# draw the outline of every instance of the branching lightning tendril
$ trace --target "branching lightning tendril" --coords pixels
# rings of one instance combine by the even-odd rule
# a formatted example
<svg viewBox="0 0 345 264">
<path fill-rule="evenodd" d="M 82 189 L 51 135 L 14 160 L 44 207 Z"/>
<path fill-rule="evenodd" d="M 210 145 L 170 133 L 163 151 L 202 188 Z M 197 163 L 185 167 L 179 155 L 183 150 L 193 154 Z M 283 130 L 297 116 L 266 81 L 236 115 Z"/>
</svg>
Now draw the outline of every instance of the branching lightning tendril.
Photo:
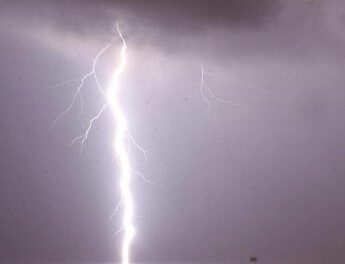
<svg viewBox="0 0 345 264">
<path fill-rule="evenodd" d="M 199 62 L 201 70 L 200 92 L 202 98 L 205 102 L 207 106 L 207 113 L 210 113 L 212 110 L 212 106 L 211 102 L 209 98 L 210 97 L 213 99 L 226 104 L 231 104 L 235 105 L 235 103 L 233 101 L 225 99 L 215 94 L 205 83 L 205 76 L 211 74 L 208 74 L 205 70 L 204 65 L 200 62 Z"/>
<path fill-rule="evenodd" d="M 89 77 L 94 77 L 95 80 L 98 88 L 103 95 L 103 89 L 102 89 L 97 77 L 96 72 L 96 66 L 98 61 L 101 56 L 110 46 L 110 44 L 107 44 L 97 55 L 93 61 L 92 70 L 83 76 L 81 79 L 78 87 L 74 94 L 73 94 L 71 102 L 68 107 L 59 114 L 55 119 L 51 125 L 52 127 L 56 125 L 61 119 L 71 111 L 78 97 L 78 96 L 82 96 L 81 93 L 83 86 L 84 88 L 85 82 Z M 64 83 L 61 83 L 55 86 L 61 85 Z"/>
</svg>

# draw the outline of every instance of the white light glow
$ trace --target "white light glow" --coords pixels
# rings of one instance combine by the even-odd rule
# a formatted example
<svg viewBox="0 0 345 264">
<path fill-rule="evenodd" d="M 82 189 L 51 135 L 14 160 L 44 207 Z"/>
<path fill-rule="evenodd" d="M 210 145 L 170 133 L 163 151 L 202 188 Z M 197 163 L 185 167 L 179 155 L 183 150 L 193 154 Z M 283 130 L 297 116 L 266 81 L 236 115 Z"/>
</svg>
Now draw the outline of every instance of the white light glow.
<svg viewBox="0 0 345 264">
<path fill-rule="evenodd" d="M 122 46 L 120 56 L 120 64 L 115 68 L 110 86 L 106 94 L 107 100 L 114 117 L 116 126 L 113 144 L 119 167 L 120 175 L 121 201 L 122 201 L 123 211 L 122 228 L 124 235 L 122 243 L 122 248 L 121 252 L 122 256 L 122 264 L 126 264 L 130 263 L 130 248 L 134 233 L 134 227 L 132 222 L 133 218 L 133 210 L 134 212 L 132 194 L 130 186 L 131 180 L 131 171 L 132 171 L 126 145 L 129 136 L 128 121 L 119 101 L 118 94 L 120 86 L 120 79 L 121 75 L 125 69 L 126 63 L 126 58 L 127 44 L 119 28 L 118 23 L 116 27 L 119 35 L 122 41 Z"/>
</svg>

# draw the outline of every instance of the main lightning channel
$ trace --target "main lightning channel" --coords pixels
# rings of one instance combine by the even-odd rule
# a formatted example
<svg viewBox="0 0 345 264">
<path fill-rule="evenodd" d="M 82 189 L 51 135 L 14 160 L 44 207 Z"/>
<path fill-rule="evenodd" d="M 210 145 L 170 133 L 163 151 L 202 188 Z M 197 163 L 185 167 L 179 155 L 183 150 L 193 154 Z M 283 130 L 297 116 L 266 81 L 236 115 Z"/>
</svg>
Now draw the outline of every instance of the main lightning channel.
<svg viewBox="0 0 345 264">
<path fill-rule="evenodd" d="M 115 154 L 117 158 L 120 174 L 120 183 L 121 195 L 123 210 L 122 226 L 123 234 L 122 248 L 121 251 L 122 264 L 130 264 L 130 247 L 135 231 L 133 223 L 134 208 L 131 187 L 131 174 L 132 170 L 126 145 L 129 135 L 128 121 L 119 101 L 120 78 L 125 69 L 126 64 L 127 44 L 117 22 L 116 28 L 122 42 L 119 65 L 115 68 L 109 88 L 106 94 L 106 98 L 113 114 L 116 126 L 113 145 Z"/>
<path fill-rule="evenodd" d="M 75 104 L 78 97 L 81 99 L 81 106 L 79 116 L 80 121 L 83 113 L 83 100 L 81 92 L 85 84 L 86 80 L 93 77 L 95 81 L 100 93 L 104 96 L 106 101 L 95 116 L 89 122 L 83 134 L 74 138 L 71 143 L 81 142 L 80 152 L 82 152 L 84 145 L 95 122 L 101 117 L 105 110 L 110 108 L 113 115 L 115 126 L 113 145 L 114 152 L 118 167 L 121 198 L 112 216 L 116 214 L 120 209 L 123 214 L 121 227 L 116 233 L 123 233 L 121 252 L 121 264 L 130 264 L 130 250 L 135 231 L 133 223 L 134 210 L 131 186 L 132 175 L 136 175 L 147 183 L 154 184 L 145 178 L 142 174 L 131 167 L 129 156 L 127 143 L 131 142 L 146 158 L 146 152 L 136 141 L 130 133 L 127 119 L 120 102 L 119 94 L 121 77 L 125 69 L 127 53 L 127 43 L 119 27 L 119 23 L 116 23 L 116 30 L 122 42 L 118 64 L 114 69 L 110 83 L 107 89 L 103 89 L 97 76 L 96 71 L 96 65 L 101 56 L 110 48 L 111 44 L 107 44 L 97 55 L 93 61 L 92 70 L 83 76 L 79 81 L 79 85 L 73 95 L 71 102 L 65 110 L 64 110 L 56 117 L 51 126 L 55 126 L 60 120 L 71 111 Z M 50 87 L 53 88 L 72 82 L 79 80 L 73 79 Z"/>
</svg>

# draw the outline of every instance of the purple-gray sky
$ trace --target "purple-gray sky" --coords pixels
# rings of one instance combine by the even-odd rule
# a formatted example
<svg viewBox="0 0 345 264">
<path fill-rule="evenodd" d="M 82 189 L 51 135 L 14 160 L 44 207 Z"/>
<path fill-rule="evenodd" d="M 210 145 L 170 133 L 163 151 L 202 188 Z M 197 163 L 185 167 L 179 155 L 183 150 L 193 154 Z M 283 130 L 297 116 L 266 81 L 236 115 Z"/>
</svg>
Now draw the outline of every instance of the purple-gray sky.
<svg viewBox="0 0 345 264">
<path fill-rule="evenodd" d="M 116 167 L 113 161 L 111 142 L 114 125 L 110 113 L 106 112 L 93 129 L 82 154 L 78 155 L 79 145 L 68 146 L 69 142 L 83 131 L 78 119 L 78 103 L 73 111 L 54 127 L 50 128 L 51 122 L 69 103 L 78 82 L 52 87 L 62 81 L 78 78 L 89 71 L 94 57 L 110 40 L 115 45 L 101 59 L 97 69 L 102 84 L 106 85 L 121 46 L 114 27 L 117 18 L 128 41 L 128 67 L 122 81 L 122 100 L 130 120 L 132 134 L 148 152 L 147 160 L 133 147 L 130 154 L 135 168 L 162 187 L 147 185 L 139 179 L 134 180 L 137 232 L 133 247 L 134 260 L 140 262 L 171 262 L 180 261 L 246 263 L 250 256 L 256 256 L 264 263 L 345 263 L 345 126 L 344 122 L 345 110 L 345 38 L 344 25 L 345 5 L 342 1 L 303 0 L 259 1 L 241 0 L 201 0 L 167 1 L 163 0 L 93 1 L 20 1 L 0 0 L 0 116 L 1 120 L 0 145 L 0 262 L 17 261 L 94 261 L 99 262 L 119 260 L 120 236 L 113 236 L 119 225 L 119 217 L 109 218 L 119 198 Z M 83 92 L 85 103 L 84 123 L 95 113 L 102 103 L 94 82 L 90 79 Z M 207 114 L 207 105 L 200 94 L 201 60 L 207 72 L 205 83 L 217 96 L 232 102 L 226 103 L 211 98 L 212 111 Z"/>
</svg>

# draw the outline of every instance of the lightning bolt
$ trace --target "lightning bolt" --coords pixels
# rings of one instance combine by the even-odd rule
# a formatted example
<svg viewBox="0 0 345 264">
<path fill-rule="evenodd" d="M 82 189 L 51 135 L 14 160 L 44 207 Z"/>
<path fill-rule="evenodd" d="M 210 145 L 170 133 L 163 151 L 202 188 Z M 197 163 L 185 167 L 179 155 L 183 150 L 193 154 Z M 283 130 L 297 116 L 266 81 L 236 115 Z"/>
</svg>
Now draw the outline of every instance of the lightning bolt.
<svg viewBox="0 0 345 264">
<path fill-rule="evenodd" d="M 73 94 L 72 99 L 68 107 L 59 114 L 52 123 L 53 127 L 65 116 L 71 112 L 78 98 L 80 99 L 79 119 L 85 129 L 83 134 L 76 137 L 70 142 L 73 144 L 80 141 L 80 152 L 82 152 L 84 146 L 95 123 L 108 108 L 111 111 L 115 124 L 113 140 L 113 150 L 117 161 L 119 176 L 119 185 L 121 196 L 120 200 L 111 217 L 115 216 L 121 209 L 122 215 L 122 224 L 116 234 L 121 233 L 123 234 L 121 249 L 121 264 L 130 264 L 131 245 L 135 234 L 135 230 L 133 222 L 134 214 L 134 204 L 131 184 L 133 176 L 138 177 L 146 183 L 163 187 L 160 185 L 152 182 L 147 179 L 138 171 L 132 168 L 128 151 L 128 144 L 130 143 L 134 146 L 147 158 L 147 154 L 145 149 L 141 147 L 130 133 L 129 128 L 129 123 L 121 104 L 119 96 L 121 85 L 121 78 L 126 68 L 127 56 L 127 42 L 121 31 L 118 23 L 116 23 L 116 31 L 121 40 L 122 45 L 120 51 L 119 62 L 113 71 L 110 82 L 106 89 L 103 89 L 96 73 L 97 64 L 101 56 L 110 48 L 111 44 L 108 44 L 98 53 L 93 61 L 92 69 L 80 79 L 76 90 Z M 94 117 L 90 119 L 87 125 L 83 125 L 82 118 L 84 106 L 82 94 L 82 90 L 86 82 L 89 78 L 93 78 L 99 91 L 104 98 L 105 102 Z M 207 106 L 207 112 L 211 112 L 212 108 L 210 98 L 225 103 L 232 103 L 231 101 L 223 99 L 215 94 L 205 83 L 205 75 L 208 74 L 205 70 L 203 65 L 200 62 L 201 72 L 201 82 L 200 89 L 201 95 Z M 52 89 L 62 85 L 76 81 L 75 78 L 49 87 Z"/>
<path fill-rule="evenodd" d="M 130 261 L 130 247 L 135 231 L 133 221 L 134 210 L 132 192 L 130 187 L 131 185 L 131 171 L 132 171 L 126 144 L 125 144 L 129 137 L 128 121 L 119 101 L 118 95 L 120 86 L 120 78 L 126 66 L 126 58 L 127 44 L 117 22 L 116 28 L 122 42 L 122 46 L 120 56 L 120 62 L 114 71 L 110 85 L 110 87 L 106 94 L 107 101 L 111 109 L 116 125 L 113 145 L 115 154 L 117 158 L 120 172 L 120 185 L 123 208 L 122 228 L 124 233 L 123 237 L 121 254 L 122 260 L 122 264 L 128 264 Z"/>
<path fill-rule="evenodd" d="M 120 209 L 123 212 L 121 228 L 116 233 L 123 233 L 121 253 L 121 260 L 122 264 L 130 264 L 130 248 L 134 236 L 135 230 L 133 223 L 134 211 L 133 196 L 131 186 L 132 174 L 135 174 L 147 183 L 152 183 L 139 172 L 133 169 L 130 162 L 127 143 L 131 142 L 146 158 L 146 151 L 141 147 L 130 133 L 129 128 L 128 121 L 119 99 L 120 85 L 120 79 L 125 69 L 127 56 L 127 43 L 121 31 L 118 23 L 116 23 L 116 31 L 120 38 L 122 44 L 118 64 L 114 69 L 108 89 L 103 89 L 97 76 L 96 72 L 96 68 L 98 61 L 103 54 L 112 46 L 108 44 L 98 53 L 93 61 L 92 69 L 80 79 L 76 90 L 73 94 L 71 102 L 54 120 L 51 126 L 55 126 L 63 117 L 71 112 L 79 96 L 80 102 L 80 109 L 78 117 L 81 122 L 84 106 L 82 94 L 82 90 L 87 80 L 93 77 L 100 92 L 104 97 L 106 101 L 95 116 L 91 118 L 83 134 L 74 138 L 71 142 L 72 145 L 80 140 L 80 152 L 82 152 L 84 145 L 88 138 L 90 132 L 95 123 L 102 115 L 106 109 L 110 109 L 112 113 L 116 126 L 114 130 L 113 148 L 117 163 L 120 177 L 119 184 L 121 194 L 121 198 L 115 210 L 111 216 L 114 216 Z M 50 89 L 69 83 L 76 81 L 75 78 L 49 87 Z"/>
</svg>

